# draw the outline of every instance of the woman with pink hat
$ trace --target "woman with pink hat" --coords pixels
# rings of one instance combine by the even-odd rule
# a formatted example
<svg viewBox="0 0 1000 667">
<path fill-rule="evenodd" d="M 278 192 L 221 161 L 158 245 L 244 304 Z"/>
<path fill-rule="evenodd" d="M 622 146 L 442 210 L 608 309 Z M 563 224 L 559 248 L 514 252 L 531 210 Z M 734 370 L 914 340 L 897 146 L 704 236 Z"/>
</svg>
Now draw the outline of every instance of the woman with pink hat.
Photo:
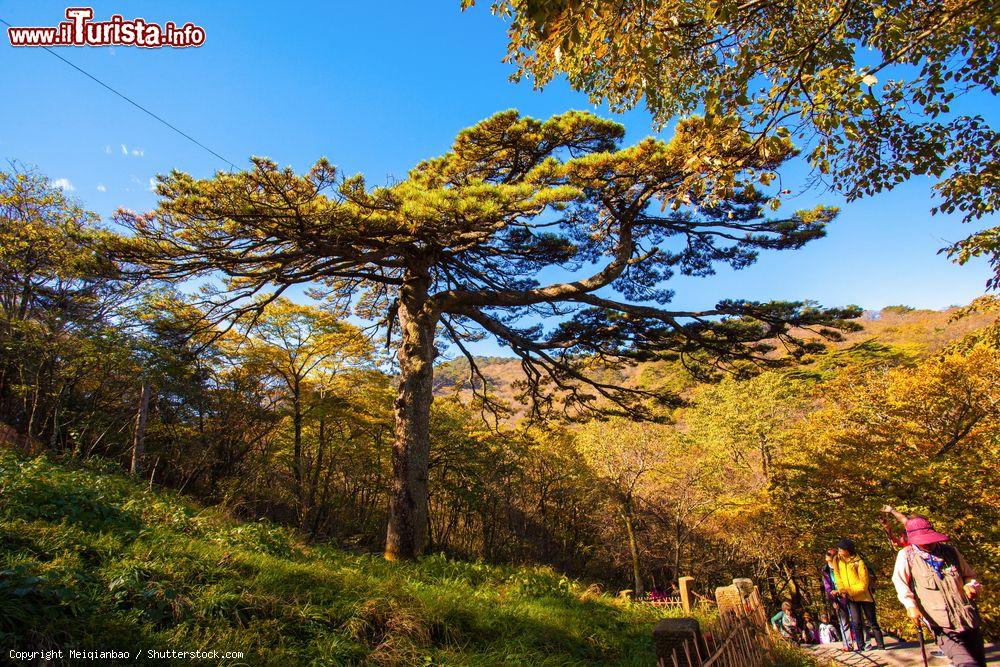
<svg viewBox="0 0 1000 667">
<path fill-rule="evenodd" d="M 949 537 L 934 530 L 930 522 L 923 516 L 910 516 L 905 522 L 907 544 L 897 555 L 893 576 L 893 581 L 899 599 L 914 622 L 920 623 L 922 619 L 932 630 L 940 647 L 955 667 L 986 667 L 985 652 L 980 616 L 973 601 L 979 587 L 976 574 L 956 547 L 947 543 Z"/>
</svg>

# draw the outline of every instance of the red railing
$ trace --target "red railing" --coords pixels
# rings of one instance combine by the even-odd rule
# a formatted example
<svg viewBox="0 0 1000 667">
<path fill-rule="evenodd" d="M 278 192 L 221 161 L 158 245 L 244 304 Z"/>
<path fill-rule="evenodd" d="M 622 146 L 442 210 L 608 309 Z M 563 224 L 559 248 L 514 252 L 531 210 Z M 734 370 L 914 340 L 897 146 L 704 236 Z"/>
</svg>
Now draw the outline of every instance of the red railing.
<svg viewBox="0 0 1000 667">
<path fill-rule="evenodd" d="M 663 596 L 665 597 L 648 598 L 650 597 L 643 598 L 641 601 L 651 606 L 670 608 L 682 608 L 683 606 L 682 600 L 680 596 Z"/>
</svg>

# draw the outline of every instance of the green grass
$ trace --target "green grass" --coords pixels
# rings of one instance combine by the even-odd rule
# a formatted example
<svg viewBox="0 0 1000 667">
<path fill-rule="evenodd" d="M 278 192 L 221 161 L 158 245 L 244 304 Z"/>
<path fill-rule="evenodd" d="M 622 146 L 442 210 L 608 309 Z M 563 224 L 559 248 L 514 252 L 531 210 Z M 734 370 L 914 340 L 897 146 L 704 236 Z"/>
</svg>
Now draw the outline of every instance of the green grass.
<svg viewBox="0 0 1000 667">
<path fill-rule="evenodd" d="M 650 632 L 661 611 L 602 595 L 545 567 L 499 566 L 455 561 L 432 555 L 417 563 L 390 564 L 377 557 L 304 544 L 293 532 L 267 523 L 239 523 L 212 509 L 199 507 L 175 493 L 153 492 L 120 475 L 39 458 L 24 460 L 9 452 L 0 452 L 0 646 L 21 649 L 243 651 L 247 658 L 229 664 L 572 665 L 654 665 Z"/>
<path fill-rule="evenodd" d="M 813 655 L 796 646 L 794 646 L 783 640 L 778 639 L 774 642 L 769 651 L 768 662 L 768 667 L 819 667 L 820 664 Z M 825 665 L 829 663 L 822 663 Z"/>
</svg>

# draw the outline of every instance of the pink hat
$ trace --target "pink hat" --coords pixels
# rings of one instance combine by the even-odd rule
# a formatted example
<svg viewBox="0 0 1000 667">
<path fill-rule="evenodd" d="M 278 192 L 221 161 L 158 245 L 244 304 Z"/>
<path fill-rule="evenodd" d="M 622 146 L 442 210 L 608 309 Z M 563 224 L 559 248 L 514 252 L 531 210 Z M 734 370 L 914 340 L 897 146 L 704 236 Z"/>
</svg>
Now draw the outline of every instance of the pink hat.
<svg viewBox="0 0 1000 667">
<path fill-rule="evenodd" d="M 917 516 L 906 519 L 905 527 L 908 543 L 919 546 L 923 546 L 948 541 L 949 537 L 934 530 L 930 522 L 924 517 Z"/>
</svg>

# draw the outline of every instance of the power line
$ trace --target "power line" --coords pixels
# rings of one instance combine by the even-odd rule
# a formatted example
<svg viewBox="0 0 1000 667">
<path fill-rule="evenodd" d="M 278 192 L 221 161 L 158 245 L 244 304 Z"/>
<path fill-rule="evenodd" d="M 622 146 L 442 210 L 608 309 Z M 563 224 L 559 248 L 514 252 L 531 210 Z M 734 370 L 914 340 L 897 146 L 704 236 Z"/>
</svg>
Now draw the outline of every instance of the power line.
<svg viewBox="0 0 1000 667">
<path fill-rule="evenodd" d="M 228 164 L 235 170 L 237 166 L 232 162 L 152 111 L 137 102 L 57 53 L 49 47 L 37 45 L 41 48 L 127 102 L 134 106 L 159 122 L 222 161 Z M 1 17 L 0 22 L 9 27 L 15 27 Z"/>
</svg>

